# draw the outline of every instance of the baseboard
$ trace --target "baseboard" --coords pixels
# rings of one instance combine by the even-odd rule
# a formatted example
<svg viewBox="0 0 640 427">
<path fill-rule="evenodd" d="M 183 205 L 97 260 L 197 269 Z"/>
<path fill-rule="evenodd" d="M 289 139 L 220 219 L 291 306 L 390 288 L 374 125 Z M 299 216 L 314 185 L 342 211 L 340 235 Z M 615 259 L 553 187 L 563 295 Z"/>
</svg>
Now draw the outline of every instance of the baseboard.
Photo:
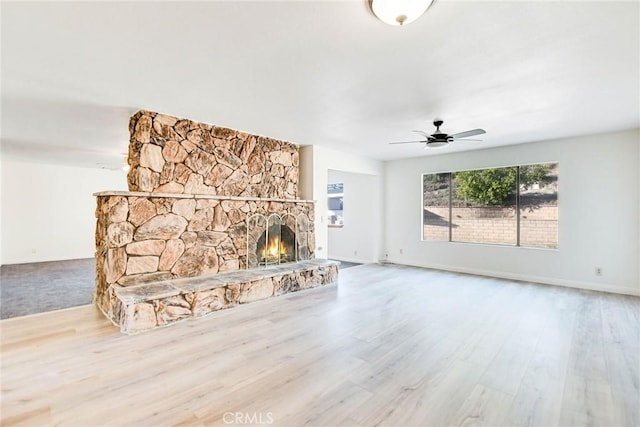
<svg viewBox="0 0 640 427">
<path fill-rule="evenodd" d="M 640 289 L 616 286 L 607 286 L 586 282 L 582 282 L 538 276 L 534 276 L 502 272 L 460 267 L 455 267 L 444 265 L 391 260 L 387 260 L 386 263 L 412 266 L 432 269 L 460 273 L 499 278 L 504 279 L 567 287 L 595 291 L 612 293 L 636 296 L 640 296 Z"/>
<path fill-rule="evenodd" d="M 15 260 L 8 262 L 0 264 L 0 266 L 20 265 L 29 264 L 36 264 L 58 262 L 75 261 L 79 261 L 91 259 L 95 257 L 92 256 L 88 257 L 77 258 L 79 257 L 71 258 L 61 258 L 51 259 L 47 258 L 34 260 L 23 260 L 17 261 Z"/>
<path fill-rule="evenodd" d="M 331 257 L 331 256 L 327 258 L 330 259 L 340 261 L 356 263 L 365 264 L 370 263 L 374 263 L 377 261 L 360 259 L 345 257 Z"/>
</svg>

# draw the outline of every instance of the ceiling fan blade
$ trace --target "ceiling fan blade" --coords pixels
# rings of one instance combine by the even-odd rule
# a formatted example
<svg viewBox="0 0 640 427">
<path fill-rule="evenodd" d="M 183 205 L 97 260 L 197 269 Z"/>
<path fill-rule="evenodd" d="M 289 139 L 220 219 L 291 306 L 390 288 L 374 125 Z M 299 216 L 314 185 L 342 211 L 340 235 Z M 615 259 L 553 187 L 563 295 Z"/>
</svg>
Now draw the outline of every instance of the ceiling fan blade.
<svg viewBox="0 0 640 427">
<path fill-rule="evenodd" d="M 399 144 L 416 143 L 426 143 L 427 141 L 422 140 L 420 141 L 409 141 L 393 142 L 388 143 L 390 144 Z"/>
<path fill-rule="evenodd" d="M 420 134 L 427 138 L 428 138 L 432 135 L 426 133 L 426 132 L 418 130 L 414 130 L 411 132 L 415 132 Z"/>
<path fill-rule="evenodd" d="M 452 140 L 457 141 L 469 141 L 480 142 L 484 140 L 479 139 L 475 139 L 459 138 L 455 138 Z"/>
<path fill-rule="evenodd" d="M 483 134 L 487 133 L 486 132 L 486 131 L 482 129 L 473 129 L 475 130 L 471 130 L 454 134 L 450 135 L 449 136 L 449 137 L 458 138 L 463 138 L 469 136 L 473 136 Z"/>
</svg>

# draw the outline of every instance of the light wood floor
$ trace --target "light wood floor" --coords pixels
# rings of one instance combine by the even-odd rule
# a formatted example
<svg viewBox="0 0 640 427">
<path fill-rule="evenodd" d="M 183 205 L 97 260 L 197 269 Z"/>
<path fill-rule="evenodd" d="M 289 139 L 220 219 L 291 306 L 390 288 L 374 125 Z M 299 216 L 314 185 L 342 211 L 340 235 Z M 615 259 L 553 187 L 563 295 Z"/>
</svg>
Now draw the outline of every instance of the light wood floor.
<svg viewBox="0 0 640 427">
<path fill-rule="evenodd" d="M 209 317 L 134 336 L 123 336 L 92 306 L 2 321 L 2 425 L 29 425 L 126 426 L 268 424 L 280 426 L 362 426 L 519 425 L 542 426 L 640 426 L 640 298 L 513 282 L 406 267 L 369 265 L 342 270 L 339 285 L 304 291 L 215 313 Z"/>
</svg>

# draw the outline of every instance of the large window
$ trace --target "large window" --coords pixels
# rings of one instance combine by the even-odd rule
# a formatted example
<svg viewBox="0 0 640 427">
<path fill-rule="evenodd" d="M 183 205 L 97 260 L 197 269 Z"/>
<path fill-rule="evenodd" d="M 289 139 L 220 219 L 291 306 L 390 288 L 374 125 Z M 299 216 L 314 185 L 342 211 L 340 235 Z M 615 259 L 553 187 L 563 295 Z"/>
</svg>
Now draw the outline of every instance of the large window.
<svg viewBox="0 0 640 427">
<path fill-rule="evenodd" d="M 540 164 L 429 174 L 422 175 L 423 189 L 423 239 L 459 242 L 481 243 L 548 248 L 558 248 L 558 163 L 553 163 Z"/>
</svg>

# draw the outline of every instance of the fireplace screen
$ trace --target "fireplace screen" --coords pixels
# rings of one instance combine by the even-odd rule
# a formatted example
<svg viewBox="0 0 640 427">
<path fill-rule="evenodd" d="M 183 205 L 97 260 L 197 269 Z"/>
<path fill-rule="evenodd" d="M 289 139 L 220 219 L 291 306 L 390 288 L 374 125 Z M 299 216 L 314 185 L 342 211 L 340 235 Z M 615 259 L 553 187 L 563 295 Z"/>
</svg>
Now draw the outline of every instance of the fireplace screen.
<svg viewBox="0 0 640 427">
<path fill-rule="evenodd" d="M 282 215 L 274 214 L 266 216 L 257 214 L 247 218 L 247 268 L 254 268 L 309 259 L 310 253 L 308 243 L 309 225 L 305 215 L 296 216 L 289 214 Z"/>
<path fill-rule="evenodd" d="M 259 264 L 276 264 L 284 262 L 295 262 L 295 233 L 286 225 L 273 225 L 268 228 L 261 236 L 258 240 L 257 245 L 257 256 Z"/>
</svg>

